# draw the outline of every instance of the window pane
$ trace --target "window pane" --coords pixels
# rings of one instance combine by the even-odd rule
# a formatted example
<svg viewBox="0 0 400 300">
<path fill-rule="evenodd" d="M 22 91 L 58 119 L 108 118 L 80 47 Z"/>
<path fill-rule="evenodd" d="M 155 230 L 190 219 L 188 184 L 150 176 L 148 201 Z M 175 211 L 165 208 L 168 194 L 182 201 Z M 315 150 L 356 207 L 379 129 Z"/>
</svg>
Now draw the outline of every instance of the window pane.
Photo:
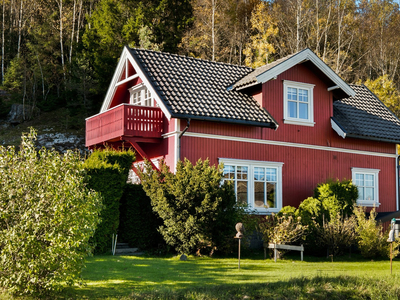
<svg viewBox="0 0 400 300">
<path fill-rule="evenodd" d="M 372 200 L 373 202 L 374 198 L 374 188 L 370 188 L 368 187 L 366 188 L 365 189 L 365 199 L 363 200 Z"/>
<path fill-rule="evenodd" d="M 299 103 L 299 118 L 302 119 L 308 119 L 308 104 L 306 103 Z"/>
<path fill-rule="evenodd" d="M 247 180 L 248 171 L 248 167 L 241 166 L 237 166 L 237 179 L 245 179 Z"/>
<path fill-rule="evenodd" d="M 233 166 L 225 165 L 224 168 L 224 178 L 229 179 L 235 179 L 235 166 Z"/>
<path fill-rule="evenodd" d="M 292 88 L 288 87 L 288 95 L 287 95 L 289 100 L 297 100 L 297 90 L 296 88 Z"/>
<path fill-rule="evenodd" d="M 264 187 L 265 186 L 264 182 L 255 182 L 254 185 L 254 197 L 255 207 L 264 207 L 264 194 L 265 196 Z"/>
<path fill-rule="evenodd" d="M 276 182 L 277 180 L 276 181 L 277 170 L 273 168 L 267 168 L 266 171 L 267 176 L 265 177 L 267 177 L 267 181 L 272 181 Z"/>
<path fill-rule="evenodd" d="M 374 187 L 374 175 L 369 174 L 365 174 L 365 186 L 370 187 Z"/>
<path fill-rule="evenodd" d="M 269 183 L 268 181 L 267 186 L 267 206 L 270 208 L 275 208 L 277 207 L 276 198 L 276 183 Z"/>
<path fill-rule="evenodd" d="M 238 179 L 237 184 L 237 202 L 240 203 L 245 204 L 249 203 L 246 201 L 248 200 L 247 181 L 239 181 Z"/>
<path fill-rule="evenodd" d="M 265 173 L 264 168 L 259 167 L 255 167 L 254 170 L 254 179 L 260 181 L 264 181 L 265 179 Z"/>
<path fill-rule="evenodd" d="M 297 102 L 288 101 L 288 113 L 290 118 L 297 118 Z"/>
<path fill-rule="evenodd" d="M 364 186 L 364 175 L 362 174 L 356 174 L 355 184 L 358 186 Z"/>
<path fill-rule="evenodd" d="M 358 187 L 358 191 L 359 195 L 358 200 L 365 200 L 364 195 L 364 188 L 362 187 Z"/>
<path fill-rule="evenodd" d="M 299 101 L 302 102 L 308 102 L 308 90 L 299 89 Z"/>
</svg>

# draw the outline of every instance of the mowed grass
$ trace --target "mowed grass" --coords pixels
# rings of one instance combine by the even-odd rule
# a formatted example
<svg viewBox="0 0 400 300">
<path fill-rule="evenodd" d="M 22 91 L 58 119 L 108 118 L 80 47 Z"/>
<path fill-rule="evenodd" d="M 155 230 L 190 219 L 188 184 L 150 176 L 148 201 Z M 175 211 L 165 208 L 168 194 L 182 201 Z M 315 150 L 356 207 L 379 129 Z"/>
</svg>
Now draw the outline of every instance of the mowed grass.
<svg viewBox="0 0 400 300">
<path fill-rule="evenodd" d="M 96 256 L 87 259 L 87 266 L 83 272 L 84 286 L 75 286 L 66 289 L 61 297 L 77 299 L 211 299 L 400 299 L 400 260 L 393 261 L 393 274 L 390 276 L 390 265 L 389 260 L 370 261 L 358 256 L 334 258 L 333 263 L 330 259 L 309 257 L 305 256 L 305 261 L 301 262 L 299 255 L 294 254 L 276 262 L 270 259 L 264 260 L 261 254 L 253 258 L 242 257 L 239 271 L 237 258 L 225 258 L 191 257 L 186 261 L 180 261 L 178 257 L 161 258 L 157 257 L 123 256 Z"/>
</svg>

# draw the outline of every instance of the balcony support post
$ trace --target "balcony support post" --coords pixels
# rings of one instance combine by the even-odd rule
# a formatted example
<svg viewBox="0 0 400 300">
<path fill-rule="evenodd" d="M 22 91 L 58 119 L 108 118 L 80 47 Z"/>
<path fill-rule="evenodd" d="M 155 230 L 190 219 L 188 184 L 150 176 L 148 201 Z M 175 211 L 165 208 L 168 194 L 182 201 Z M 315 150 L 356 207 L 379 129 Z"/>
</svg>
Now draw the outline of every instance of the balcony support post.
<svg viewBox="0 0 400 300">
<path fill-rule="evenodd" d="M 125 138 L 123 139 L 130 143 L 133 147 L 144 159 L 148 160 L 151 164 L 153 169 L 159 171 L 159 170 L 155 165 L 144 151 L 138 144 L 137 142 L 132 139 L 128 138 Z M 135 173 L 137 172 L 134 169 Z"/>
</svg>

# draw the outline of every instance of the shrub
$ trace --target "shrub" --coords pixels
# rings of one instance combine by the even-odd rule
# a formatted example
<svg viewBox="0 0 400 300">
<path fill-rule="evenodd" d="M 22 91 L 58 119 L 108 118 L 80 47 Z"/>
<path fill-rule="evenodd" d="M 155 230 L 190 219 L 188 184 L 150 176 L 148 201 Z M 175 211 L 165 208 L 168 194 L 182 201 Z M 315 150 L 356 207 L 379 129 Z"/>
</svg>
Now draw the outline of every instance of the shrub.
<svg viewBox="0 0 400 300">
<path fill-rule="evenodd" d="M 307 228 L 307 226 L 303 226 L 300 221 L 300 219 L 293 218 L 292 216 L 287 216 L 285 215 L 281 216 L 277 216 L 273 214 L 265 217 L 265 221 L 260 224 L 260 230 L 263 236 L 264 243 L 290 244 L 294 243 L 301 239 Z"/>
<path fill-rule="evenodd" d="M 365 212 L 365 208 L 358 206 L 354 208 L 355 217 L 356 215 L 357 224 L 355 229 L 357 234 L 357 244 L 362 256 L 368 258 L 373 258 L 381 256 L 384 257 L 389 257 L 390 253 L 389 248 L 390 245 L 387 241 L 388 236 L 388 232 L 383 233 L 383 229 L 382 224 L 378 223 L 375 219 L 377 214 L 374 207 L 371 211 L 367 219 Z M 395 250 L 393 255 L 394 257 L 398 255 L 398 247 L 400 243 L 398 238 L 394 243 L 394 248 Z"/>
<path fill-rule="evenodd" d="M 162 220 L 153 212 L 150 199 L 144 191 L 142 185 L 127 184 L 123 195 L 121 199 L 120 214 L 120 223 L 118 231 L 118 239 L 127 242 L 133 247 L 139 247 L 142 249 L 155 249 L 165 244 L 163 238 L 157 230 L 162 224 Z"/>
<path fill-rule="evenodd" d="M 358 191 L 357 187 L 353 184 L 351 180 L 345 180 L 341 181 L 337 180 L 335 181 L 329 181 L 326 183 L 318 184 L 314 192 L 314 197 L 321 201 L 323 209 L 327 214 L 324 216 L 328 218 L 332 217 L 335 218 L 338 212 L 339 213 L 345 216 L 349 216 L 353 214 L 353 206 L 356 201 L 358 197 Z"/>
<path fill-rule="evenodd" d="M 101 199 L 98 194 L 88 189 L 85 183 L 86 177 L 79 155 L 70 151 L 62 155 L 53 150 L 42 149 L 37 152 L 34 145 L 36 133 L 32 128 L 30 134 L 22 136 L 21 150 L 17 153 L 13 147 L 7 148 L 0 146 L 0 175 L 1 179 L 0 192 L 0 286 L 6 288 L 12 293 L 41 295 L 47 292 L 61 289 L 65 283 L 72 284 L 80 281 L 80 272 L 84 263 L 85 256 L 90 254 L 89 239 L 93 234 L 99 219 L 98 215 L 101 207 Z"/>
<path fill-rule="evenodd" d="M 112 235 L 118 232 L 119 220 L 119 210 L 120 200 L 123 194 L 129 171 L 135 158 L 134 152 L 130 150 L 122 151 L 118 151 L 110 149 L 95 150 L 83 164 L 89 175 L 89 187 L 101 194 L 103 199 L 103 208 L 101 212 L 101 221 L 97 228 L 94 236 L 91 241 L 96 245 L 95 249 L 95 253 L 104 253 L 111 249 Z"/>
<path fill-rule="evenodd" d="M 320 247 L 322 249 L 327 249 L 327 253 L 335 256 L 344 254 L 345 250 L 350 248 L 354 243 L 356 235 L 355 230 L 355 219 L 354 215 L 347 217 L 343 217 L 339 212 L 335 215 L 331 215 L 331 219 L 324 221 L 322 225 L 318 224 L 315 225 L 316 238 L 316 242 Z"/>
<path fill-rule="evenodd" d="M 211 254 L 215 250 L 227 251 L 232 243 L 235 232 L 235 224 L 240 220 L 241 210 L 236 205 L 236 200 L 231 182 L 221 183 L 223 172 L 222 164 L 217 167 L 210 166 L 208 160 L 203 161 L 199 160 L 194 166 L 186 158 L 184 162 L 179 161 L 177 165 L 176 174 L 171 173 L 165 163 L 161 162 L 160 172 L 152 170 L 148 163 L 145 172 L 141 174 L 143 188 L 150 199 L 154 210 L 164 222 L 159 229 L 166 243 L 174 247 L 178 253 L 184 253 L 188 254 L 206 248 L 211 249 Z"/>
</svg>

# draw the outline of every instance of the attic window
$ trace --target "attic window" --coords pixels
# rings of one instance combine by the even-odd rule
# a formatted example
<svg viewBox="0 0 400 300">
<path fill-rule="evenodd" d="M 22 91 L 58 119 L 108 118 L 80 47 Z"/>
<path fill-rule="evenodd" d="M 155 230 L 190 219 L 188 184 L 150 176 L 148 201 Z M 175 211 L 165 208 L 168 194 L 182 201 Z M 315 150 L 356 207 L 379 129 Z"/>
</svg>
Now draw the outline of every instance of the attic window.
<svg viewBox="0 0 400 300">
<path fill-rule="evenodd" d="M 314 126 L 313 109 L 313 91 L 314 85 L 304 83 L 289 81 L 284 80 L 284 123 L 288 124 L 292 124 L 310 126 Z"/>
<path fill-rule="evenodd" d="M 152 100 L 151 93 L 146 87 L 143 83 L 139 85 L 133 86 L 133 87 L 129 89 L 130 93 L 130 104 L 144 106 L 153 106 Z"/>
</svg>

